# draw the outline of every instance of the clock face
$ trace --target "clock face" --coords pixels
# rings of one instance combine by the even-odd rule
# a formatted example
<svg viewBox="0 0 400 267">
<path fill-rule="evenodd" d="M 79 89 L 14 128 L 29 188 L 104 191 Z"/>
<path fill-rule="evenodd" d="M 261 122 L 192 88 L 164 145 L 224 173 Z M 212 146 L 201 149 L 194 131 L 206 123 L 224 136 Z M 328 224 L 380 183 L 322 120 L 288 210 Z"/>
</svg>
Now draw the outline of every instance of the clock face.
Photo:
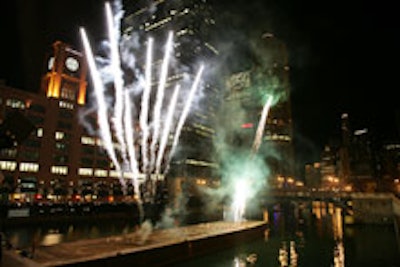
<svg viewBox="0 0 400 267">
<path fill-rule="evenodd" d="M 76 71 L 79 69 L 79 61 L 76 59 L 72 57 L 67 57 L 67 60 L 66 58 L 65 64 L 68 70 L 75 72 Z"/>
<path fill-rule="evenodd" d="M 48 61 L 48 68 L 50 71 L 53 67 L 54 63 L 54 57 L 50 57 Z"/>
</svg>

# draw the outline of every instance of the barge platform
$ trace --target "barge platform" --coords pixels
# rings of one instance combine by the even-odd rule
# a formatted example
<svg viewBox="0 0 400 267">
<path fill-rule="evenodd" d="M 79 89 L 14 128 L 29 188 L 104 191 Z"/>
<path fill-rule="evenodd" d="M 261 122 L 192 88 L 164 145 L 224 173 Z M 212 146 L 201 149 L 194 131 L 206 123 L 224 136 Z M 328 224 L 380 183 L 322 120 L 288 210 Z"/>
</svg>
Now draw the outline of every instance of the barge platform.
<svg viewBox="0 0 400 267">
<path fill-rule="evenodd" d="M 76 266 L 81 267 L 114 266 L 170 266 L 174 263 L 221 250 L 262 236 L 267 228 L 267 221 L 251 221 L 235 222 L 218 221 L 165 229 L 153 229 L 143 226 L 133 233 L 115 236 L 66 242 L 51 246 L 42 246 L 35 248 L 31 258 L 23 258 L 24 267 L 63 267 Z M 17 254 L 13 255 L 7 252 L 8 257 L 22 257 Z"/>
</svg>

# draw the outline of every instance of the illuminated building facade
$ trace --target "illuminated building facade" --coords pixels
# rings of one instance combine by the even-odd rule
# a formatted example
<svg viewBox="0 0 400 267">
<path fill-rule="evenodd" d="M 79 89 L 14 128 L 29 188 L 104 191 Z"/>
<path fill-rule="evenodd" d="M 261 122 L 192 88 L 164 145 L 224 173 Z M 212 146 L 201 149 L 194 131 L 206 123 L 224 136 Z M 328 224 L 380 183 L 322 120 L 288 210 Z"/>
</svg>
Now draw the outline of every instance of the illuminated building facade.
<svg viewBox="0 0 400 267">
<path fill-rule="evenodd" d="M 250 149 L 255 136 L 256 131 L 263 107 L 265 103 L 265 95 L 273 95 L 273 105 L 269 112 L 266 122 L 261 146 L 258 153 L 264 157 L 265 161 L 272 172 L 271 178 L 276 177 L 294 177 L 294 171 L 292 120 L 290 102 L 290 91 L 288 57 L 285 45 L 278 39 L 271 34 L 265 34 L 260 41 L 258 60 L 254 61 L 252 69 L 231 75 L 227 81 L 227 87 L 228 91 L 225 101 L 237 110 L 241 110 L 242 113 L 236 121 L 236 128 L 232 129 L 231 137 L 229 138 L 232 145 Z"/>
<path fill-rule="evenodd" d="M 339 149 L 339 160 L 340 158 L 338 169 L 338 174 L 342 182 L 346 183 L 349 181 L 350 173 L 350 159 L 349 157 L 351 134 L 349 126 L 349 121 L 348 114 L 344 112 L 341 116 L 341 128 L 342 144 L 340 148 Z"/>
<path fill-rule="evenodd" d="M 338 174 L 339 178 L 343 184 L 347 184 L 352 186 L 353 190 L 360 191 L 375 191 L 377 187 L 377 182 L 376 163 L 377 159 L 373 156 L 371 139 L 371 135 L 367 128 L 352 131 L 350 125 L 348 113 L 344 113 L 341 117 L 341 121 L 342 143 L 340 149 L 339 147 Z"/>
<path fill-rule="evenodd" d="M 313 188 L 315 189 L 320 187 L 322 178 L 321 177 L 321 166 L 320 162 L 316 162 L 311 164 L 306 164 L 305 169 L 305 183 L 307 187 L 311 189 Z"/>
<path fill-rule="evenodd" d="M 380 153 L 380 175 L 381 179 L 380 188 L 386 191 L 391 191 L 397 193 L 395 194 L 400 194 L 400 142 L 388 142 L 382 146 Z"/>
<path fill-rule="evenodd" d="M 320 165 L 322 181 L 322 187 L 327 189 L 331 189 L 336 188 L 339 186 L 339 178 L 337 177 L 336 164 L 336 153 L 334 149 L 327 145 L 325 145 L 324 149 L 321 154 L 321 161 Z"/>
<path fill-rule="evenodd" d="M 45 73 L 42 79 L 41 92 L 38 94 L 20 90 L 3 85 L 0 91 L 0 117 L 3 123 L 8 115 L 16 111 L 20 113 L 34 125 L 34 129 L 26 139 L 15 146 L 3 148 L 0 152 L 0 169 L 4 178 L 1 184 L 2 197 L 11 200 L 31 201 L 48 199 L 54 201 L 77 200 L 84 198 L 89 201 L 101 198 L 111 198 L 122 195 L 118 179 L 119 174 L 115 173 L 108 157 L 104 150 L 99 139 L 88 133 L 82 125 L 80 119 L 81 110 L 86 104 L 86 78 L 88 69 L 82 53 L 61 42 L 57 41 L 53 45 L 52 51 L 47 55 Z M 93 125 L 97 125 L 94 115 L 91 120 Z M 20 126 L 23 131 L 24 126 Z"/>
<path fill-rule="evenodd" d="M 187 1 L 161 0 L 157 1 L 126 1 L 125 6 L 127 11 L 124 18 L 123 28 L 126 35 L 138 35 L 142 37 L 144 42 L 150 36 L 154 38 L 155 43 L 164 43 L 169 30 L 174 32 L 174 59 L 175 65 L 171 67 L 166 90 L 166 94 L 171 94 L 176 83 L 181 83 L 188 74 L 193 81 L 200 64 L 204 62 L 206 70 L 202 77 L 202 85 L 191 108 L 190 113 L 183 128 L 179 143 L 179 147 L 172 160 L 169 175 L 174 178 L 179 177 L 188 178 L 197 181 L 201 184 L 206 183 L 215 177 L 215 172 L 217 165 L 212 158 L 213 150 L 213 140 L 215 133 L 213 126 L 216 110 L 218 106 L 218 91 L 215 85 L 212 73 L 208 73 L 209 66 L 219 53 L 211 43 L 212 36 L 215 23 L 211 6 L 205 0 L 199 1 L 191 0 Z M 155 71 L 160 64 L 162 51 L 156 51 L 153 67 Z M 153 86 L 157 86 L 157 81 L 153 81 Z"/>
<path fill-rule="evenodd" d="M 381 155 L 381 161 L 380 159 L 381 167 L 381 177 L 386 180 L 391 179 L 400 179 L 400 143 L 396 142 L 386 142 L 388 143 L 384 144 L 382 148 L 380 153 Z"/>
</svg>

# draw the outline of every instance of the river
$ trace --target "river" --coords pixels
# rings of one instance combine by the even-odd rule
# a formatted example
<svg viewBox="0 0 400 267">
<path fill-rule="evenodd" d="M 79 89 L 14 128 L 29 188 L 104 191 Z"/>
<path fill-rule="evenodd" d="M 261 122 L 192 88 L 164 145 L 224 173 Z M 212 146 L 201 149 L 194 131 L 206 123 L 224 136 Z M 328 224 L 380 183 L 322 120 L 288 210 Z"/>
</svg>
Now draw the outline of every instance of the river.
<svg viewBox="0 0 400 267">
<path fill-rule="evenodd" d="M 329 203 L 321 202 L 295 202 L 291 201 L 272 206 L 265 213 L 269 226 L 265 234 L 252 242 L 243 244 L 227 250 L 219 251 L 199 258 L 173 265 L 179 267 L 198 267 L 202 266 L 213 267 L 232 267 L 255 266 L 270 267 L 286 266 L 295 267 L 299 266 L 310 267 L 348 267 L 400 267 L 400 251 L 399 242 L 395 234 L 395 230 L 393 224 L 377 225 L 360 225 L 348 224 L 348 219 L 342 209 Z M 71 223 L 59 224 L 45 224 L 33 226 L 22 226 L 8 227 L 5 231 L 11 243 L 14 247 L 25 248 L 31 246 L 32 240 L 36 240 L 37 244 L 46 246 L 62 242 L 66 242 L 84 238 L 93 238 L 135 231 L 135 223 L 121 219 L 118 220 L 104 220 L 100 222 Z"/>
</svg>

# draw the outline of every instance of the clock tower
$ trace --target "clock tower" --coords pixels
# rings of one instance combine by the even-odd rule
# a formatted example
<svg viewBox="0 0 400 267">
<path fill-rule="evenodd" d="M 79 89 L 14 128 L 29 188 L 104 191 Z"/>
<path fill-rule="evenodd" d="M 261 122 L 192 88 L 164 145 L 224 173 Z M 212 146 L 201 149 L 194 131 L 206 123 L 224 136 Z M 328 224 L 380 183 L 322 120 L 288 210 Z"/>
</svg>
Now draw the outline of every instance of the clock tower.
<svg viewBox="0 0 400 267">
<path fill-rule="evenodd" d="M 46 93 L 47 97 L 52 98 L 62 99 L 82 105 L 85 105 L 87 83 L 86 78 L 88 68 L 83 53 L 73 49 L 68 45 L 60 41 L 57 41 L 52 44 L 53 50 L 46 58 L 46 72 L 42 79 L 42 90 Z"/>
</svg>

